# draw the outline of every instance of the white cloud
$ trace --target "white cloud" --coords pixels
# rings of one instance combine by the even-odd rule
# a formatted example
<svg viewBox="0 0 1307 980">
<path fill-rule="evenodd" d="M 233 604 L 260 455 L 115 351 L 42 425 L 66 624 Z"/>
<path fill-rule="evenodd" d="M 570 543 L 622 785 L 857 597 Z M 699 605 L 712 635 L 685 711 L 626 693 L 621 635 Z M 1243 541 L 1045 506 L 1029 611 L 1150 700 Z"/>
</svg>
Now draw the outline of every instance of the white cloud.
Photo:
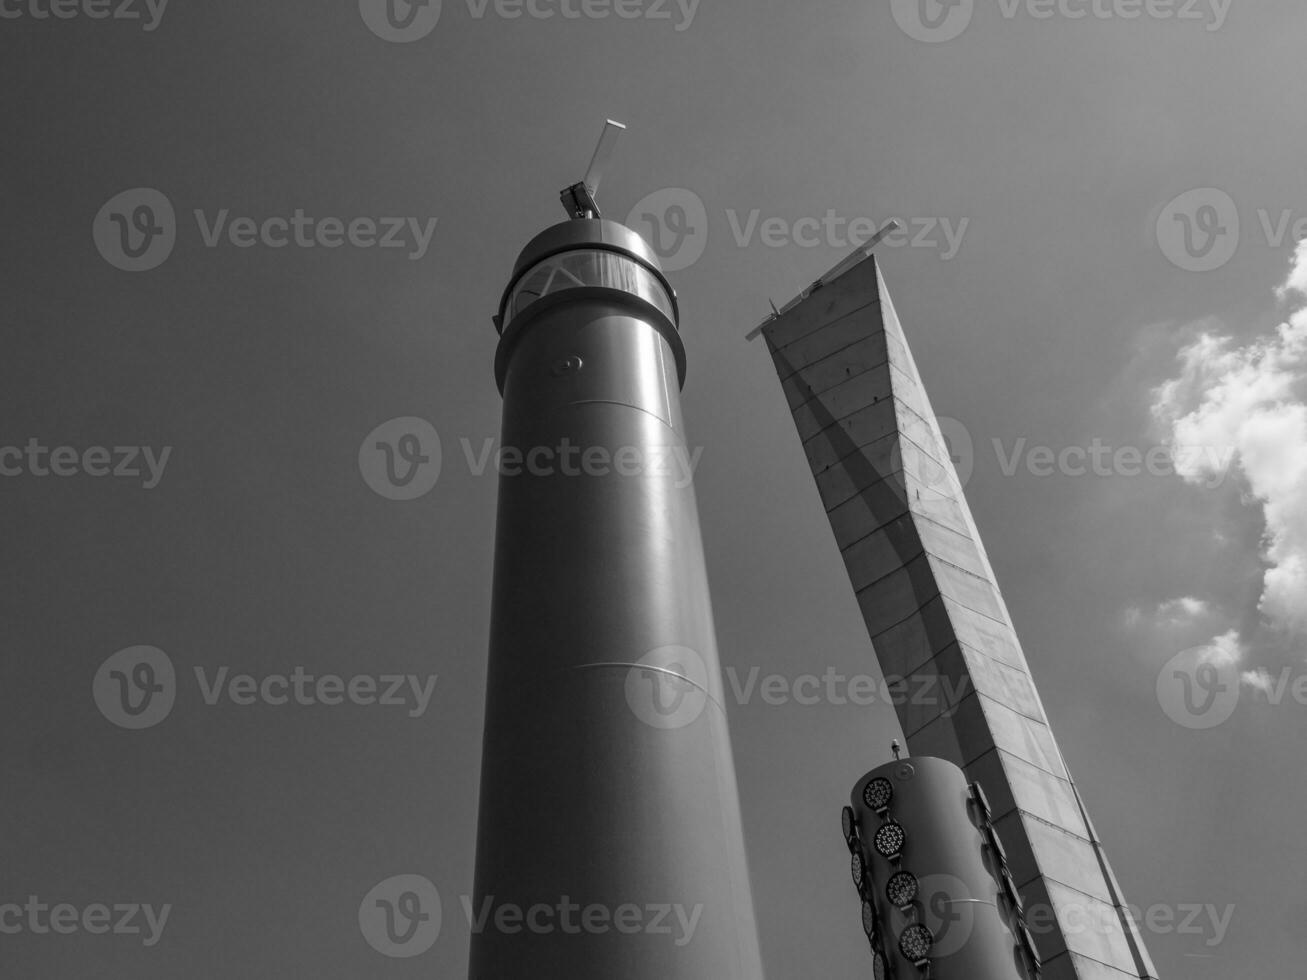
<svg viewBox="0 0 1307 980">
<path fill-rule="evenodd" d="M 1267 695 L 1271 694 L 1275 686 L 1275 680 L 1269 672 L 1260 668 L 1255 670 L 1242 672 L 1240 676 L 1241 683 L 1246 686 L 1260 691 Z"/>
<path fill-rule="evenodd" d="M 1243 659 L 1245 654 L 1245 649 L 1239 638 L 1237 631 L 1232 629 L 1223 634 L 1216 636 L 1210 641 L 1207 654 L 1202 658 L 1206 661 L 1219 665 L 1240 663 Z"/>
<path fill-rule="evenodd" d="M 1145 626 L 1155 629 L 1173 631 L 1178 628 L 1192 626 L 1197 620 L 1213 615 L 1214 611 L 1210 603 L 1204 600 L 1189 596 L 1184 596 L 1159 603 L 1150 613 L 1137 606 L 1130 606 L 1124 610 L 1123 619 L 1125 625 L 1131 629 Z"/>
<path fill-rule="evenodd" d="M 1282 299 L 1286 299 L 1291 290 L 1307 296 L 1307 238 L 1299 243 L 1295 256 L 1292 270 L 1287 283 L 1276 292 Z"/>
<path fill-rule="evenodd" d="M 1228 615 L 1208 601 L 1191 596 L 1181 596 L 1147 607 L 1135 605 L 1127 607 L 1122 611 L 1122 621 L 1139 656 L 1146 660 L 1165 655 L 1169 656 L 1182 647 L 1195 653 L 1197 662 L 1223 666 L 1242 662 L 1246 652 L 1236 629 L 1229 629 Z M 1229 631 L 1213 636 L 1214 632 L 1223 629 Z"/>
<path fill-rule="evenodd" d="M 1207 644 L 1199 658 L 1199 663 L 1209 663 L 1219 666 L 1231 665 L 1240 663 L 1244 658 L 1246 650 L 1239 637 L 1237 630 L 1232 629 L 1223 634 L 1213 637 Z"/>
<path fill-rule="evenodd" d="M 1192 597 L 1180 597 L 1160 604 L 1158 608 L 1159 615 L 1174 620 L 1185 618 L 1192 618 L 1204 615 L 1211 611 L 1207 601 Z"/>
<path fill-rule="evenodd" d="M 1176 453 L 1176 471 L 1189 483 L 1210 481 L 1219 460 L 1229 451 L 1247 482 L 1250 500 L 1260 505 L 1265 522 L 1264 555 L 1266 562 L 1260 608 L 1276 626 L 1296 632 L 1307 632 L 1307 307 L 1303 305 L 1273 335 L 1239 347 L 1229 338 L 1205 332 L 1178 353 L 1179 374 L 1154 390 L 1153 412 L 1172 447 L 1203 447 L 1211 452 Z M 1280 295 L 1295 291 L 1307 299 L 1307 248 L 1304 244 L 1296 254 L 1294 268 Z"/>
</svg>

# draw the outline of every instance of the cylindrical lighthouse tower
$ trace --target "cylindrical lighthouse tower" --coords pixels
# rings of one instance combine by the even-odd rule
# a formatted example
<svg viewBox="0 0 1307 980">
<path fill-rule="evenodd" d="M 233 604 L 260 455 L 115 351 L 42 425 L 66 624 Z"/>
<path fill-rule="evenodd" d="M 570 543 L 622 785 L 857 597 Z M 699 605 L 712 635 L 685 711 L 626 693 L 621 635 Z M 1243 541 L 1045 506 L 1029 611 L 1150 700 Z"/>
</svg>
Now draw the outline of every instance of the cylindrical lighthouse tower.
<svg viewBox="0 0 1307 980">
<path fill-rule="evenodd" d="M 612 221 L 583 217 L 551 227 L 531 241 L 520 255 L 496 318 L 501 334 L 494 370 L 504 403 L 494 583 L 470 972 L 472 980 L 759 980 L 762 976 L 692 473 L 679 400 L 686 369 L 676 299 L 650 247 L 634 231 Z"/>
</svg>

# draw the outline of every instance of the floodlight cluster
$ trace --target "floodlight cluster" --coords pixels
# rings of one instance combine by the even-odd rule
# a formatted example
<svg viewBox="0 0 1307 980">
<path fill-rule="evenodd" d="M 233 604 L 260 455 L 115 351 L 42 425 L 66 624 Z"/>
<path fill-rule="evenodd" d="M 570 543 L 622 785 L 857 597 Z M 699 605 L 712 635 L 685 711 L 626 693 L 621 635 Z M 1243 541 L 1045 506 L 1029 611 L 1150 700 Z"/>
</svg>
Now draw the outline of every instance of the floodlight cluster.
<svg viewBox="0 0 1307 980">
<path fill-rule="evenodd" d="M 878 853 L 889 860 L 897 860 L 901 855 L 906 843 L 906 833 L 904 829 L 897 821 L 887 820 L 877 831 L 873 839 L 874 845 Z"/>
</svg>

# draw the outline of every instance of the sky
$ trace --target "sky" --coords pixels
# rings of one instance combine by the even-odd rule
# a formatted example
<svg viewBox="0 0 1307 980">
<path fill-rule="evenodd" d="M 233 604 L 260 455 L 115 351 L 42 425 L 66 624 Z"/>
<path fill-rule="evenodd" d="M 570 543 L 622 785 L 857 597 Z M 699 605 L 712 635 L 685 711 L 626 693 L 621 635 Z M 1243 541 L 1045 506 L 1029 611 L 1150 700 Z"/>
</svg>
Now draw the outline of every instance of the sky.
<svg viewBox="0 0 1307 980">
<path fill-rule="evenodd" d="M 198 4 L 193 0 L 0 0 L 0 93 L 5 119 L 0 461 L 4 529 L 0 722 L 6 789 L 0 832 L 0 970 L 20 977 L 461 977 L 466 973 L 496 491 L 493 315 L 521 245 L 563 215 L 556 194 L 581 176 L 605 117 L 628 124 L 599 197 L 606 214 L 655 238 L 679 295 L 689 369 L 683 396 L 727 691 L 778 674 L 782 697 L 735 693 L 727 700 L 766 975 L 860 976 L 869 966 L 837 817 L 853 781 L 885 760 L 897 727 L 890 705 L 788 698 L 804 676 L 879 674 L 766 350 L 746 332 L 892 217 L 907 228 L 876 253 L 934 405 L 956 434 L 968 498 L 1059 741 L 1162 976 L 1198 979 L 1295 973 L 1303 913 L 1300 752 L 1307 715 L 1307 401 L 1307 256 L 1294 250 L 1307 216 L 1297 64 L 1307 12 L 1296 0 L 1000 0 L 996 3 L 466 0 Z M 419 955 L 399 956 L 358 920 L 361 904 L 402 875 L 435 889 L 444 915 Z M 381 479 L 365 448 L 401 431 L 419 431 L 438 454 L 405 489 Z M 320 699 L 296 704 L 295 677 L 341 677 Z M 132 683 L 160 689 L 135 715 L 114 694 Z"/>
</svg>

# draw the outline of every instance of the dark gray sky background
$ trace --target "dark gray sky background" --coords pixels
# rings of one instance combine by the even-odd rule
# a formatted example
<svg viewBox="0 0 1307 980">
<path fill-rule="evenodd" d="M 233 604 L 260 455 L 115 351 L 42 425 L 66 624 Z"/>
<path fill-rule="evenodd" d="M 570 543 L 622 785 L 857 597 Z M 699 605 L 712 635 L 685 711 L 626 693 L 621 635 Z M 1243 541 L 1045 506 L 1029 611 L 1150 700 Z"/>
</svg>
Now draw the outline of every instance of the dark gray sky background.
<svg viewBox="0 0 1307 980">
<path fill-rule="evenodd" d="M 880 262 L 936 410 L 964 425 L 975 447 L 966 491 L 1056 732 L 1130 902 L 1176 916 L 1143 934 L 1163 976 L 1193 980 L 1300 974 L 1304 705 L 1245 688 L 1229 720 L 1203 731 L 1176 722 L 1156 684 L 1172 655 L 1236 628 L 1246 671 L 1307 674 L 1299 638 L 1261 615 L 1263 516 L 1238 465 L 1216 490 L 1166 475 L 1006 475 L 994 447 L 1152 447 L 1161 441 L 1149 408 L 1200 323 L 1238 347 L 1275 332 L 1294 240 L 1268 241 L 1260 215 L 1307 217 L 1299 63 L 1307 15 L 1299 0 L 1198 0 L 1193 18 L 1119 17 L 1124 0 L 1081 19 L 983 0 L 956 39 L 913 39 L 884 0 L 811 4 L 710 0 L 657 17 L 508 18 L 471 0 L 445 0 L 433 30 L 405 44 L 378 37 L 356 3 L 170 1 L 152 31 L 141 19 L 37 19 L 49 0 L 0 0 L 0 98 L 4 105 L 0 447 L 172 447 L 161 478 L 5 475 L 0 728 L 5 789 L 0 836 L 0 902 L 172 905 L 162 936 L 0 933 L 0 974 L 17 978 L 465 977 L 469 929 L 459 901 L 472 883 L 496 480 L 464 459 L 499 432 L 492 315 L 521 245 L 563 215 L 556 192 L 581 176 L 605 116 L 629 124 L 599 199 L 619 221 L 642 199 L 703 202 L 699 259 L 676 273 L 690 368 L 684 395 L 723 663 L 734 677 L 878 672 L 766 350 L 743 335 L 849 250 L 843 240 L 736 235 L 751 219 L 903 218 L 924 244 L 879 249 Z M 870 975 L 837 816 L 853 780 L 882 761 L 898 728 L 890 706 L 767 704 L 758 694 L 729 704 L 764 959 L 770 979 Z M 206 704 L 194 671 L 287 675 L 299 666 L 312 675 L 438 674 L 429 707 Z M 294 215 L 437 220 L 428 248 L 207 246 L 202 223 Z M 441 937 L 418 958 L 385 958 L 359 934 L 358 905 L 375 884 L 400 873 L 427 876 L 444 899 Z M 409 415 L 432 423 L 444 449 L 438 483 L 416 501 L 387 500 L 361 478 L 358 449 L 376 426 Z M 114 652 L 139 644 L 164 650 L 177 672 L 176 704 L 157 726 L 131 731 L 109 721 L 91 696 L 97 672 Z M 105 260 L 91 230 L 107 201 L 138 187 L 164 195 L 176 212 L 176 247 L 156 268 L 129 273 Z M 1241 218 L 1237 252 L 1217 268 L 1197 273 L 1168 257 L 1169 202 L 1196 187 L 1227 193 Z M 1233 911 L 1219 935 L 1204 916 L 1177 932 L 1189 905 Z M 965 233 L 950 257 L 940 222 Z"/>
</svg>

